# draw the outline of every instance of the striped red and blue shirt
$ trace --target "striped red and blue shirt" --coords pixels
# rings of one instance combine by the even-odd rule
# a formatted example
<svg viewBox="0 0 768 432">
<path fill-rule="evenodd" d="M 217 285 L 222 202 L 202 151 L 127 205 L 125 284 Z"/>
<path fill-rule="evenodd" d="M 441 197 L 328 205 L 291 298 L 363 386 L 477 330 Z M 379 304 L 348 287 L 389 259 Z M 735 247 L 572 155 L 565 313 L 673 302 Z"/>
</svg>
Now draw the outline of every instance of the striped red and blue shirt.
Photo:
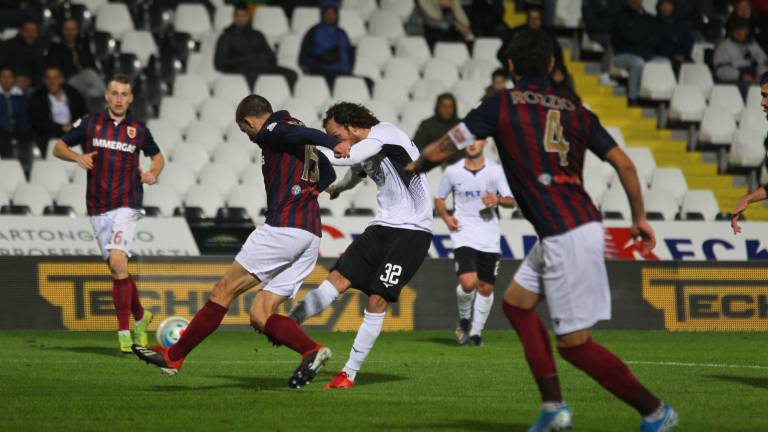
<svg viewBox="0 0 768 432">
<path fill-rule="evenodd" d="M 142 205 L 143 190 L 139 172 L 140 162 L 139 151 L 150 157 L 158 154 L 160 150 L 147 127 L 142 123 L 134 119 L 129 111 L 121 122 L 114 121 L 106 110 L 100 113 L 87 116 L 75 121 L 71 130 L 61 138 L 69 146 L 82 145 L 85 153 L 96 152 L 93 159 L 94 166 L 87 174 L 86 204 L 89 215 L 99 215 L 114 209 L 125 207 L 140 209 Z"/>
<path fill-rule="evenodd" d="M 336 179 L 335 172 L 326 157 L 316 150 L 315 146 L 321 146 L 333 149 L 337 143 L 335 139 L 318 130 L 305 127 L 302 122 L 290 116 L 287 111 L 279 111 L 272 114 L 264 124 L 255 140 L 262 150 L 262 169 L 267 197 L 266 224 L 275 227 L 291 227 L 305 230 L 321 237 L 320 207 L 317 200 L 319 194 Z"/>
<path fill-rule="evenodd" d="M 480 105 L 468 113 L 462 123 L 448 134 L 458 147 L 474 138 L 480 139 L 493 136 L 512 191 L 525 218 L 531 222 L 540 237 L 559 235 L 591 221 L 601 221 L 601 216 L 584 188 L 582 172 L 586 150 L 590 150 L 602 159 L 616 144 L 593 113 L 572 98 L 571 93 L 551 87 L 546 78 L 519 80 L 514 89 L 502 91 L 482 101 Z"/>
</svg>

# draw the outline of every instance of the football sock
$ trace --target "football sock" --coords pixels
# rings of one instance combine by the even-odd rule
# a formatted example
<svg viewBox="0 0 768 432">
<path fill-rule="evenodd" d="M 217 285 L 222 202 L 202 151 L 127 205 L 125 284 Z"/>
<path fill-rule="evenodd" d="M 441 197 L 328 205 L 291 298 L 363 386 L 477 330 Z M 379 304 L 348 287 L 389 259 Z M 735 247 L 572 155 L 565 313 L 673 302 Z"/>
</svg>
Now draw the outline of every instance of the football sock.
<svg viewBox="0 0 768 432">
<path fill-rule="evenodd" d="M 457 302 L 458 303 L 459 317 L 461 319 L 469 319 L 471 315 L 472 309 L 472 301 L 475 296 L 475 290 L 467 294 L 459 283 L 456 288 Z"/>
<path fill-rule="evenodd" d="M 661 406 L 661 401 L 642 386 L 626 365 L 620 359 L 600 345 L 590 339 L 586 343 L 572 347 L 559 347 L 558 350 L 563 358 L 586 373 L 601 385 L 622 400 L 633 407 L 643 416 L 650 416 Z"/>
<path fill-rule="evenodd" d="M 136 322 L 142 320 L 144 315 L 144 310 L 140 300 L 139 293 L 135 282 L 130 275 L 128 278 L 131 284 L 132 297 L 131 298 L 131 308 L 132 314 Z"/>
<path fill-rule="evenodd" d="M 123 335 L 127 334 L 130 335 L 130 330 L 119 330 L 118 333 L 118 335 Z"/>
<path fill-rule="evenodd" d="M 347 374 L 350 380 L 354 381 L 355 377 L 373 346 L 381 331 L 386 313 L 387 312 L 375 313 L 371 313 L 366 310 L 364 313 L 364 318 L 353 343 L 349 358 L 342 370 Z"/>
<path fill-rule="evenodd" d="M 130 277 L 125 279 L 117 280 L 113 280 L 112 297 L 118 321 L 118 329 L 128 331 L 130 327 L 131 303 L 132 290 Z"/>
<path fill-rule="evenodd" d="M 339 291 L 327 280 L 322 282 L 318 288 L 313 290 L 304 297 L 300 303 L 304 304 L 304 316 L 302 321 L 310 318 L 320 313 L 324 310 L 339 296 Z M 300 308 L 298 304 L 294 309 Z"/>
<path fill-rule="evenodd" d="M 168 353 L 171 360 L 177 360 L 186 356 L 198 345 L 206 338 L 218 328 L 228 309 L 223 306 L 209 300 L 195 315 L 177 343 L 170 348 Z"/>
<path fill-rule="evenodd" d="M 285 316 L 277 314 L 272 314 L 266 321 L 263 332 L 275 342 L 284 345 L 302 355 L 305 355 L 318 347 L 318 344 L 308 336 L 301 328 L 297 322 Z"/>
<path fill-rule="evenodd" d="M 663 418 L 665 412 L 663 403 L 661 403 L 657 409 L 652 413 L 643 417 L 644 420 L 650 422 L 654 422 L 659 420 Z"/>
<path fill-rule="evenodd" d="M 538 385 L 543 402 L 562 402 L 562 396 L 548 333 L 535 311 L 518 308 L 504 301 L 502 305 L 505 314 L 518 335 L 525 352 L 526 359 Z"/>
<path fill-rule="evenodd" d="M 470 336 L 480 335 L 485 325 L 490 313 L 494 299 L 494 295 L 492 292 L 489 297 L 484 296 L 478 292 L 475 297 L 472 323 L 470 332 Z"/>
</svg>

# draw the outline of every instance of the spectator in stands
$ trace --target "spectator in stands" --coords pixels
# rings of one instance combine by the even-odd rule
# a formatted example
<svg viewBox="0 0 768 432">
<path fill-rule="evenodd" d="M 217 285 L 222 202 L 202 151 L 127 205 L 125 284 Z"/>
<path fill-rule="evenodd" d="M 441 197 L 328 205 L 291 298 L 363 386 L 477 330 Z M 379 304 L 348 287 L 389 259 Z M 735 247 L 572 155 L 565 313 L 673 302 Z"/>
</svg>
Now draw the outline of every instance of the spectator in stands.
<svg viewBox="0 0 768 432">
<path fill-rule="evenodd" d="M 728 21 L 727 26 L 728 37 L 719 43 L 715 49 L 713 61 L 715 69 L 715 76 L 720 82 L 736 83 L 745 96 L 750 86 L 759 84 L 759 77 L 768 70 L 768 56 L 751 37 L 749 31 L 749 21 L 733 15 Z"/>
<path fill-rule="evenodd" d="M 103 104 L 103 96 L 106 90 L 104 83 L 97 71 L 97 66 L 93 55 L 90 49 L 88 40 L 80 34 L 80 24 L 75 18 L 68 18 L 61 23 L 61 34 L 57 41 L 51 44 L 48 53 L 48 64 L 58 66 L 70 84 L 86 97 L 89 107 L 89 111 L 98 111 Z"/>
<path fill-rule="evenodd" d="M 84 98 L 75 88 L 65 83 L 64 76 L 61 70 L 56 66 L 47 66 L 44 72 L 43 79 L 44 86 L 39 89 L 32 95 L 29 105 L 29 113 L 33 129 L 37 136 L 38 144 L 41 154 L 46 155 L 48 141 L 53 138 L 60 138 L 72 128 L 72 123 L 88 113 Z"/>
<path fill-rule="evenodd" d="M 18 140 L 26 141 L 29 134 L 29 120 L 27 111 L 26 100 L 22 91 L 15 84 L 15 75 L 13 69 L 9 66 L 0 66 L 0 157 L 5 158 L 9 158 L 14 157 L 14 149 L 12 143 L 14 138 Z"/>
<path fill-rule="evenodd" d="M 4 42 L 0 48 L 0 64 L 8 64 L 16 71 L 16 83 L 20 88 L 26 92 L 31 87 L 35 87 L 39 84 L 41 75 L 45 65 L 45 43 L 40 39 L 38 23 L 36 21 L 27 19 L 23 22 L 19 28 L 18 33 L 15 37 Z"/>
<path fill-rule="evenodd" d="M 471 28 L 469 20 L 461 4 L 461 0 L 418 0 L 417 3 L 421 14 L 424 20 L 424 27 L 425 37 L 431 48 L 438 41 L 471 41 L 475 38 Z"/>
<path fill-rule="evenodd" d="M 233 24 L 224 30 L 217 42 L 214 60 L 214 64 L 217 70 L 226 73 L 234 73 L 243 75 L 247 79 L 249 86 L 253 87 L 258 75 L 269 73 L 283 75 L 292 88 L 297 78 L 297 73 L 289 69 L 278 66 L 276 62 L 276 56 L 263 34 L 252 28 L 248 7 L 242 3 L 238 3 L 234 11 Z"/>
<path fill-rule="evenodd" d="M 421 150 L 428 145 L 444 136 L 446 132 L 459 123 L 457 108 L 457 103 L 455 97 L 449 93 L 443 93 L 437 97 L 434 111 L 434 115 L 422 121 L 419 126 L 413 139 L 415 145 Z M 460 160 L 463 156 L 463 152 L 458 152 L 462 155 L 458 157 L 453 156 L 449 162 Z"/>
<path fill-rule="evenodd" d="M 500 68 L 495 70 L 492 74 L 491 79 L 491 84 L 486 88 L 485 92 L 484 97 L 489 97 L 500 91 L 507 89 L 508 76 L 504 68 Z"/>
<path fill-rule="evenodd" d="M 299 59 L 299 64 L 305 74 L 324 75 L 332 87 L 335 76 L 344 75 L 350 75 L 352 71 L 352 55 L 350 41 L 345 31 L 338 26 L 338 11 L 339 5 L 338 0 L 323 0 L 320 5 L 321 11 L 321 22 L 310 29 L 305 35 L 302 42 Z"/>
<path fill-rule="evenodd" d="M 647 13 L 643 7 L 643 0 L 626 0 L 625 5 L 618 14 L 612 32 L 612 44 L 616 54 L 613 60 L 615 66 L 627 70 L 629 74 L 628 85 L 628 97 L 630 105 L 635 105 L 637 101 L 642 73 L 646 61 L 667 61 L 657 57 L 657 22 L 653 16 Z"/>
<path fill-rule="evenodd" d="M 684 62 L 689 60 L 693 45 L 693 34 L 690 27 L 686 21 L 679 19 L 676 13 L 676 4 L 675 0 L 660 0 L 657 4 L 658 38 L 658 49 L 657 53 L 671 61 L 676 72 L 679 71 L 680 67 Z"/>
<path fill-rule="evenodd" d="M 476 36 L 485 36 L 496 37 L 504 32 L 507 26 L 504 21 L 504 2 L 501 0 L 469 0 L 469 4 L 465 1 L 462 3 L 470 20 L 470 26 Z"/>
<path fill-rule="evenodd" d="M 611 36 L 613 26 L 618 14 L 626 0 L 583 0 L 582 7 L 582 16 L 586 32 L 590 40 L 599 44 L 603 48 L 604 52 L 602 60 L 602 73 L 600 79 L 605 84 L 614 86 L 617 84 L 609 77 L 609 71 L 614 52 L 612 47 Z"/>
</svg>

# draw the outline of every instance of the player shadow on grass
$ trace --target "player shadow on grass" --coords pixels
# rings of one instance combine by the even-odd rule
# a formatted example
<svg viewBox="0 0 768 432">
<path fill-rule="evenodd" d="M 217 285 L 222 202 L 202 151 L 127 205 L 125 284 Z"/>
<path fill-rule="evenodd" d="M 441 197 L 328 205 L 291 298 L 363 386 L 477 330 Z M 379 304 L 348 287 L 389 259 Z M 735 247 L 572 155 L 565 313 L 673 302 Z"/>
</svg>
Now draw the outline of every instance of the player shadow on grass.
<svg viewBox="0 0 768 432">
<path fill-rule="evenodd" d="M 432 343 L 447 346 L 453 346 L 451 347 L 461 346 L 457 342 L 455 338 L 448 336 L 444 337 L 432 337 L 420 339 L 419 341 L 422 342 Z"/>
<path fill-rule="evenodd" d="M 216 385 L 208 385 L 200 386 L 191 384 L 187 386 L 183 385 L 161 385 L 155 386 L 151 389 L 158 392 L 197 391 L 205 391 L 221 389 L 271 390 L 288 388 L 288 377 L 238 376 L 228 376 L 218 375 L 205 377 L 229 382 Z M 389 382 L 406 380 L 407 378 L 395 375 L 375 373 L 366 373 L 364 379 L 362 376 L 355 386 L 362 386 Z M 322 373 L 313 380 L 312 386 L 320 385 L 323 386 L 334 376 L 330 373 Z"/>
<path fill-rule="evenodd" d="M 56 346 L 40 346 L 36 349 L 52 351 L 61 351 L 72 352 L 82 354 L 93 354 L 111 357 L 136 359 L 132 354 L 123 354 L 113 347 L 101 346 L 78 346 L 74 347 Z"/>
<path fill-rule="evenodd" d="M 745 376 L 723 375 L 706 375 L 707 378 L 715 379 L 716 380 L 734 383 L 746 385 L 762 389 L 768 390 L 768 378 L 764 377 L 751 377 Z"/>
<path fill-rule="evenodd" d="M 523 432 L 527 431 L 530 425 L 524 424 L 514 424 L 473 419 L 460 419 L 462 420 L 449 421 L 438 423 L 421 423 L 406 425 L 406 428 L 410 430 L 435 430 L 446 429 L 467 431 L 488 432 Z M 393 428 L 391 424 L 381 424 L 376 426 L 376 429 L 384 430 Z M 396 428 L 401 429 L 403 425 L 400 425 Z"/>
</svg>

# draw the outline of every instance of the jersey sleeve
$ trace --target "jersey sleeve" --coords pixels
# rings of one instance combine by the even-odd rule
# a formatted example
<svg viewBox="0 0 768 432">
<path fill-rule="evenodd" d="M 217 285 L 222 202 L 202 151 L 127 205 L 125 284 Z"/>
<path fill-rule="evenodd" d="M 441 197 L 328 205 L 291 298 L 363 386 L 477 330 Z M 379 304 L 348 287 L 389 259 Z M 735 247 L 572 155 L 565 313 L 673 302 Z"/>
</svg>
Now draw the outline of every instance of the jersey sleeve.
<svg viewBox="0 0 768 432">
<path fill-rule="evenodd" d="M 513 197 L 513 194 L 509 186 L 509 183 L 503 170 L 500 166 L 496 168 L 496 174 L 495 179 L 496 181 L 497 193 L 503 197 Z"/>
<path fill-rule="evenodd" d="M 453 188 L 453 183 L 451 178 L 450 171 L 446 170 L 443 175 L 440 181 L 436 194 L 436 198 L 443 200 L 447 198 L 447 197 L 451 192 Z"/>
<path fill-rule="evenodd" d="M 340 166 L 347 166 L 356 165 L 381 152 L 384 143 L 374 138 L 367 138 L 355 144 L 351 148 L 349 157 L 345 158 L 338 158 L 333 155 L 333 152 L 324 149 L 320 150 L 323 151 L 333 165 Z"/>
<path fill-rule="evenodd" d="M 149 129 L 145 128 L 145 134 L 146 134 L 144 142 L 142 146 L 142 151 L 145 156 L 152 157 L 160 153 L 160 149 L 153 137 Z"/>
<path fill-rule="evenodd" d="M 337 145 L 338 141 L 332 137 L 319 130 L 310 128 L 297 124 L 276 121 L 264 126 L 259 135 L 259 141 L 273 148 L 278 149 L 289 150 L 298 146 L 311 145 L 332 149 Z"/>
<path fill-rule="evenodd" d="M 463 149 L 472 144 L 475 140 L 486 138 L 495 134 L 497 128 L 498 122 L 500 103 L 500 95 L 497 94 L 492 97 L 486 98 L 476 107 L 470 111 L 462 121 L 448 132 L 448 135 L 458 149 Z"/>
<path fill-rule="evenodd" d="M 602 160 L 605 160 L 605 155 L 608 151 L 617 146 L 617 144 L 600 122 L 596 115 L 590 111 L 588 111 L 591 126 L 589 132 L 587 147 Z"/>
<path fill-rule="evenodd" d="M 66 145 L 70 147 L 73 147 L 80 144 L 83 144 L 86 136 L 86 132 L 88 121 L 88 117 L 84 116 L 76 120 L 72 125 L 72 127 L 62 138 Z"/>
</svg>

